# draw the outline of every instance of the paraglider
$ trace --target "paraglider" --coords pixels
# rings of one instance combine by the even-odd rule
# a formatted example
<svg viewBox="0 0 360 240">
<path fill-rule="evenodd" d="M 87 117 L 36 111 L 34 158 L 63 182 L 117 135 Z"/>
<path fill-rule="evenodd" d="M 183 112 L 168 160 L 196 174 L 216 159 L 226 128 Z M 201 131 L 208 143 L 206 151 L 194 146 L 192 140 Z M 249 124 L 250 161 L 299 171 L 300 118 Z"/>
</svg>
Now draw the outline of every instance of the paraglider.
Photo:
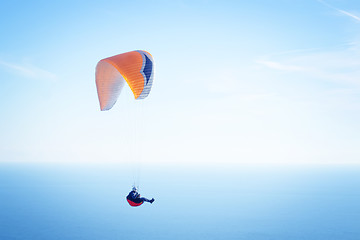
<svg viewBox="0 0 360 240">
<path fill-rule="evenodd" d="M 135 99 L 143 99 L 147 97 L 151 89 L 154 76 L 154 65 L 152 55 L 144 50 L 138 50 L 117 55 L 100 60 L 96 67 L 96 82 L 97 90 L 101 111 L 109 110 L 113 107 L 117 100 L 125 83 L 127 83 L 134 95 Z"/>
<path fill-rule="evenodd" d="M 154 61 L 152 56 L 149 52 L 141 50 L 128 52 L 103 59 L 98 62 L 96 68 L 96 85 L 100 106 L 100 110 L 103 111 L 110 110 L 116 102 L 125 84 L 129 86 L 136 100 L 143 99 L 149 95 L 151 89 L 154 76 Z M 139 206 L 145 202 L 153 203 L 154 199 L 149 200 L 148 198 L 141 197 L 136 188 L 134 187 L 127 197 L 127 200 L 130 206 Z"/>
<path fill-rule="evenodd" d="M 145 202 L 150 202 L 152 204 L 154 202 L 154 198 L 153 198 L 150 200 L 144 197 L 141 197 L 141 196 L 138 192 L 136 187 L 133 187 L 131 192 L 128 194 L 126 198 L 130 206 L 136 207 L 141 205 Z"/>
</svg>

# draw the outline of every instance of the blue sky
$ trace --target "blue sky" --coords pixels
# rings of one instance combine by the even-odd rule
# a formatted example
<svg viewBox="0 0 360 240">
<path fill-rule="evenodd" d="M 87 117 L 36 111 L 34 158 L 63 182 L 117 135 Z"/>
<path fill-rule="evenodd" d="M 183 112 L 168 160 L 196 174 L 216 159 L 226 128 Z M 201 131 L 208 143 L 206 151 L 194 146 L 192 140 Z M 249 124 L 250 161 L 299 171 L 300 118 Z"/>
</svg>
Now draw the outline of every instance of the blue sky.
<svg viewBox="0 0 360 240">
<path fill-rule="evenodd" d="M 0 49 L 1 102 L 2 116 L 0 123 L 0 161 L 35 162 L 130 162 L 136 155 L 150 163 L 167 163 L 202 164 L 206 162 L 216 163 L 309 163 L 313 164 L 360 163 L 360 59 L 360 4 L 356 1 L 220 1 L 205 1 L 108 1 L 104 3 L 97 1 L 11 1 L 2 4 L 0 19 L 1 32 Z M 107 112 L 100 112 L 95 85 L 95 66 L 100 59 L 136 49 L 148 50 L 155 58 L 156 72 L 152 92 L 141 104 L 133 100 L 129 89 L 125 89 L 113 109 Z M 142 118 L 139 124 L 132 122 L 140 109 Z M 134 149 L 134 140 L 141 150 Z"/>
</svg>

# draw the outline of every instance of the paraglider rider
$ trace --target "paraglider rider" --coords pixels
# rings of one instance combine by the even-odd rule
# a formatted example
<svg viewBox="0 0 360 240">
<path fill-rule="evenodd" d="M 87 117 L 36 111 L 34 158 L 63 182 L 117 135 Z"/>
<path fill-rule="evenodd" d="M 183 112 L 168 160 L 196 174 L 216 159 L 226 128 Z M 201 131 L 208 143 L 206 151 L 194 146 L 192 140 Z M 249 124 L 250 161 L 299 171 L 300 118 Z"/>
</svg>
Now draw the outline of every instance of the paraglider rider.
<svg viewBox="0 0 360 240">
<path fill-rule="evenodd" d="M 138 192 L 136 187 L 133 187 L 131 192 L 130 192 L 126 198 L 128 202 L 131 206 L 139 206 L 145 202 L 150 202 L 152 204 L 154 202 L 154 198 L 153 198 L 150 200 L 144 197 L 141 197 L 141 196 Z"/>
</svg>

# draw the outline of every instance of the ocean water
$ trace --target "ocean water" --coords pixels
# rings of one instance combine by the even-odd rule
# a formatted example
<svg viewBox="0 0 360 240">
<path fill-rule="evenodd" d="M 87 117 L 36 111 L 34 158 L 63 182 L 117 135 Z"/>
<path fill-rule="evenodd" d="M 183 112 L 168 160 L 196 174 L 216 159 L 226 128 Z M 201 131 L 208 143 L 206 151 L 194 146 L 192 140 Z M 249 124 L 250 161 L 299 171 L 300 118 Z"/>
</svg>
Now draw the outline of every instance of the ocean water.
<svg viewBox="0 0 360 240">
<path fill-rule="evenodd" d="M 139 239 L 155 240 L 168 239 L 245 239 L 254 240 L 289 239 L 360 240 L 360 166 L 351 166 L 170 166 L 142 166 L 140 177 L 140 193 L 147 198 L 155 197 L 154 204 L 144 203 L 142 207 L 132 208 L 126 203 L 125 197 L 131 188 L 133 177 L 131 166 L 124 165 L 68 164 L 4 164 L 0 165 L 0 239 L 12 240 L 25 239 L 47 240 L 52 239 L 82 239 L 86 240 Z"/>
</svg>

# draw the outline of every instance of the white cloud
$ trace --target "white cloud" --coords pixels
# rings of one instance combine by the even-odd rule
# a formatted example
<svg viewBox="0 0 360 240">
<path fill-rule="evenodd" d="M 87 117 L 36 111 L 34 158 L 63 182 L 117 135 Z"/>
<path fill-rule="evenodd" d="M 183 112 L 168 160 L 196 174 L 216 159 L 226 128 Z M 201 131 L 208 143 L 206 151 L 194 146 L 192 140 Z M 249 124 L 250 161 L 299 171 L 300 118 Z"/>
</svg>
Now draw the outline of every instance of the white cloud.
<svg viewBox="0 0 360 240">
<path fill-rule="evenodd" d="M 46 80 L 50 81 L 54 81 L 58 78 L 57 77 L 56 75 L 50 72 L 35 66 L 27 64 L 25 65 L 21 65 L 7 62 L 3 61 L 0 61 L 0 65 L 15 72 L 17 74 L 19 74 L 27 78 L 36 79 Z"/>
<path fill-rule="evenodd" d="M 355 15 L 350 13 L 343 10 L 337 9 L 339 12 L 345 15 L 349 16 L 354 19 L 360 22 L 360 17 L 359 17 Z"/>
<path fill-rule="evenodd" d="M 261 60 L 256 61 L 256 62 L 270 68 L 278 70 L 289 71 L 305 71 L 306 69 L 300 66 L 290 65 L 285 64 L 273 61 Z"/>
<path fill-rule="evenodd" d="M 304 52 L 300 54 L 276 55 L 266 57 L 256 61 L 256 63 L 274 70 L 288 72 L 295 72 L 299 74 L 303 74 L 309 77 L 335 82 L 356 85 L 360 85 L 360 56 L 358 52 L 351 47 L 342 50 L 322 51 L 306 53 Z"/>
<path fill-rule="evenodd" d="M 360 17 L 347 11 L 334 7 L 333 6 L 329 4 L 324 1 L 320 0 L 317 1 L 328 7 L 335 10 L 340 13 L 344 15 L 348 16 L 355 20 L 360 22 Z"/>
</svg>

